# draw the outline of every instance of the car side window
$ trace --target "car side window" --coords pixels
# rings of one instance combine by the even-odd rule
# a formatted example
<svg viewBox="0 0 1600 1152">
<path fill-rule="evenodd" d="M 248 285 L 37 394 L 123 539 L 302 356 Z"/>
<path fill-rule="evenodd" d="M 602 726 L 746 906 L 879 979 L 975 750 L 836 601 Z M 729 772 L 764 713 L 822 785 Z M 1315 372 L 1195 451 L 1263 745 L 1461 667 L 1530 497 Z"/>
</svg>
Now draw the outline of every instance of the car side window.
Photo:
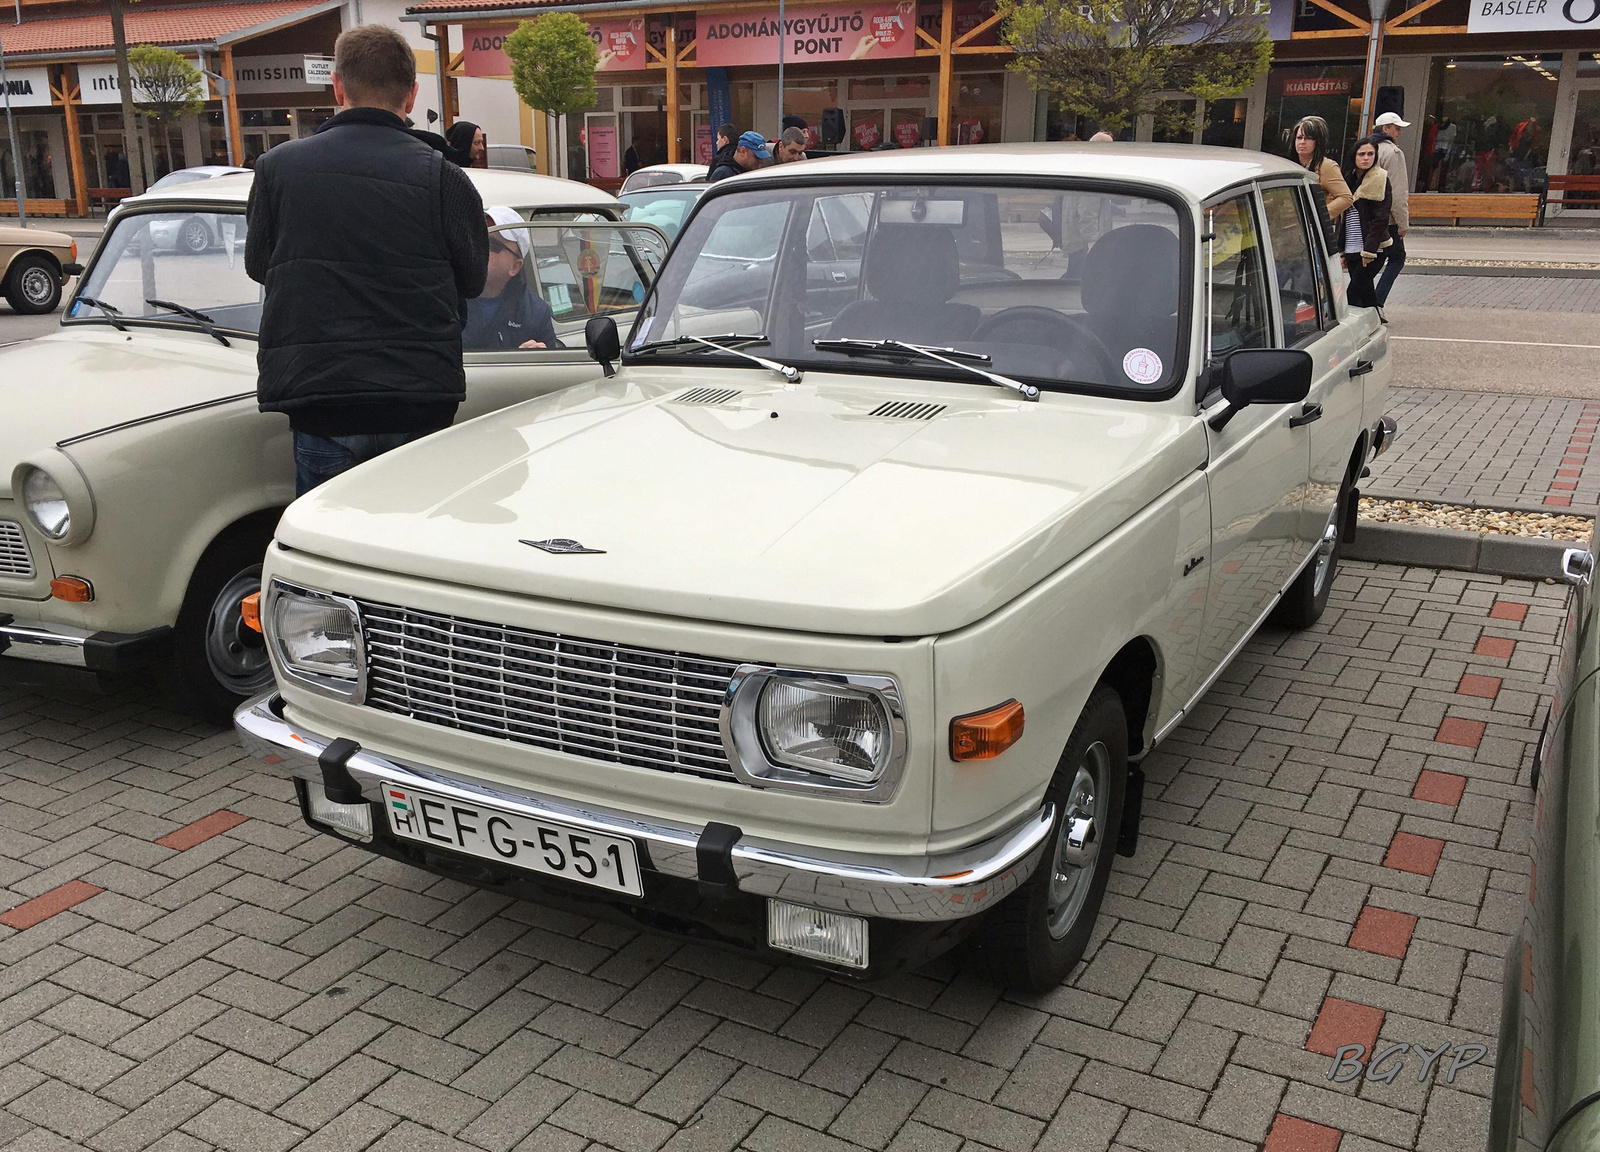
<svg viewBox="0 0 1600 1152">
<path fill-rule="evenodd" d="M 1218 203 L 1207 210 L 1212 239 L 1207 243 L 1210 283 L 1210 351 L 1215 359 L 1241 348 L 1271 347 L 1270 314 L 1267 297 L 1265 265 L 1250 196 L 1241 196 Z"/>
<path fill-rule="evenodd" d="M 1303 200 L 1293 187 L 1264 188 L 1262 195 L 1268 233 L 1272 247 L 1284 345 L 1292 347 L 1320 333 L 1323 309 L 1319 295 L 1320 281 L 1316 274 L 1311 245 L 1305 224 Z"/>
</svg>

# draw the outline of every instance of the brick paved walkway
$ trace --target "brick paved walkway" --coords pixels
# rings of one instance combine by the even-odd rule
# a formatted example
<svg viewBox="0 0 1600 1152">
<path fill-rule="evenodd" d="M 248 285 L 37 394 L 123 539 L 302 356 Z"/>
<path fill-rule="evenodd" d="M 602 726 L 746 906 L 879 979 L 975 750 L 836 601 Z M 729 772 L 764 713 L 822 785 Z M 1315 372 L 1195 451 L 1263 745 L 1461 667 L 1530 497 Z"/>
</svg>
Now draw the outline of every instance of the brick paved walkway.
<svg viewBox="0 0 1600 1152">
<path fill-rule="evenodd" d="M 1600 279 L 1537 277 L 1499 277 L 1456 275 L 1402 275 L 1396 281 L 1389 297 L 1389 305 L 1511 309 L 1547 312 L 1600 313 Z"/>
<path fill-rule="evenodd" d="M 1399 421 L 1401 434 L 1390 451 L 1371 465 L 1372 474 L 1361 483 L 1363 495 L 1449 502 L 1538 511 L 1600 514 L 1600 453 L 1591 454 L 1600 420 L 1600 401 L 1490 393 L 1392 387 L 1388 412 Z"/>
<path fill-rule="evenodd" d="M 141 687 L 96 700 L 0 685 L 0 1142 L 9 1152 L 374 1149 L 674 1150 L 1102 1150 L 1217 1152 L 1479 1148 L 1484 1137 L 1503 955 L 1526 889 L 1527 780 L 1564 604 L 1564 586 L 1348 564 L 1317 630 L 1257 638 L 1182 730 L 1149 759 L 1148 815 L 1138 857 L 1119 861 L 1091 955 L 1068 986 L 1042 998 L 1004 996 L 951 960 L 869 990 L 514 903 L 369 856 L 303 829 L 284 781 L 254 776 L 228 735 L 155 711 Z M 1491 1055 L 1447 1084 L 1440 1068 L 1419 1084 L 1414 1054 L 1394 1082 L 1328 1081 L 1329 1055 L 1342 1043 L 1488 1044 Z"/>
</svg>

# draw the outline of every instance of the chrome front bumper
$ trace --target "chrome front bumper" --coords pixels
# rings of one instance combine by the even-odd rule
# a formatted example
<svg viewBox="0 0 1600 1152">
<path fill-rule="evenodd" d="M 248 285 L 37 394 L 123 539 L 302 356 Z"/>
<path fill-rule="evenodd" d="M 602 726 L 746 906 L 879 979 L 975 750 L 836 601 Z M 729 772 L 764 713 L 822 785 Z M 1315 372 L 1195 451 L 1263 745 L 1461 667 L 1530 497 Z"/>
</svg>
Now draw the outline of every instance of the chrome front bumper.
<svg viewBox="0 0 1600 1152">
<path fill-rule="evenodd" d="M 87 630 L 60 625 L 18 621 L 6 613 L 0 613 L 0 656 L 108 673 L 119 673 L 145 666 L 170 651 L 172 629 L 166 626 L 131 634 Z"/>
<path fill-rule="evenodd" d="M 732 848 L 732 864 L 739 892 L 860 916 L 920 922 L 957 920 L 988 909 L 1022 884 L 1036 867 L 1053 821 L 1053 806 L 1046 805 L 1000 835 L 952 853 L 915 857 L 833 853 L 741 837 Z M 613 810 L 487 785 L 361 749 L 344 765 L 368 801 L 381 801 L 380 784 L 386 781 L 588 829 L 602 834 L 633 839 L 645 849 L 651 867 L 665 875 L 692 880 L 699 876 L 696 848 L 704 828 L 643 818 Z M 272 691 L 245 704 L 235 713 L 235 725 L 246 751 L 268 768 L 321 789 L 324 780 L 317 758 L 335 737 L 312 732 L 285 719 L 282 698 Z"/>
<path fill-rule="evenodd" d="M 55 625 L 48 626 L 19 623 L 0 616 L 0 653 L 11 657 L 81 668 L 85 666 L 85 642 L 90 634 L 87 630 L 74 630 Z"/>
</svg>

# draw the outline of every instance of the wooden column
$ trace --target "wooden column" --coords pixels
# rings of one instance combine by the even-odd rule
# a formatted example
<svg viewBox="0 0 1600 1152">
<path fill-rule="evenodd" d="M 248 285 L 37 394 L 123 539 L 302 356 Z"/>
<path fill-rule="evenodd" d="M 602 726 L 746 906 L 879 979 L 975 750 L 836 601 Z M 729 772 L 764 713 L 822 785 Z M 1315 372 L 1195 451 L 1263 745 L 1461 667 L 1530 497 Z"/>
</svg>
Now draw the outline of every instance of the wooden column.
<svg viewBox="0 0 1600 1152">
<path fill-rule="evenodd" d="M 937 142 L 941 146 L 952 144 L 953 46 L 953 31 L 954 23 L 953 8 L 954 0 L 943 0 L 939 49 L 938 122 Z"/>
<path fill-rule="evenodd" d="M 89 215 L 88 187 L 76 108 L 80 92 L 70 73 L 72 65 L 63 65 L 61 69 L 60 92 L 65 116 L 70 167 L 77 216 L 83 218 Z"/>
<path fill-rule="evenodd" d="M 227 84 L 227 93 L 224 101 L 226 129 L 232 154 L 232 163 L 238 166 L 244 166 L 245 152 L 242 137 L 232 45 L 224 45 L 221 49 L 222 74 Z"/>
<path fill-rule="evenodd" d="M 667 163 L 680 163 L 679 140 L 679 119 L 680 115 L 678 85 L 676 28 L 675 17 L 670 17 L 666 33 L 665 73 L 666 81 L 666 107 Z"/>
<path fill-rule="evenodd" d="M 438 92 L 441 105 L 439 110 L 441 134 L 447 133 L 453 122 L 449 61 L 449 24 L 434 25 L 435 34 L 436 67 L 438 72 Z"/>
</svg>

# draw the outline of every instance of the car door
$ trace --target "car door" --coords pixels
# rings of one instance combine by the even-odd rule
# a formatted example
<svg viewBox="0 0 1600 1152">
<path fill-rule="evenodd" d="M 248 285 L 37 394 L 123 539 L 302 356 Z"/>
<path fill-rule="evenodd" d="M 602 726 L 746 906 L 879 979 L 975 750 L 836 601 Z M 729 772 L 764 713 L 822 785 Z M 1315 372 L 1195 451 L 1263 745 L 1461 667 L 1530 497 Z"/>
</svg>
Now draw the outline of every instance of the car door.
<svg viewBox="0 0 1600 1152">
<path fill-rule="evenodd" d="M 1303 429 L 1289 427 L 1300 406 L 1254 405 L 1241 409 L 1220 429 L 1210 428 L 1209 417 L 1225 406 L 1219 391 L 1202 376 L 1203 414 L 1207 417 L 1212 523 L 1209 590 L 1201 650 L 1201 668 L 1220 666 L 1261 619 L 1292 574 L 1300 553 L 1300 508 L 1309 472 L 1309 441 Z M 1269 287 L 1269 259 L 1260 224 L 1262 209 L 1256 193 L 1241 190 L 1205 208 L 1206 240 L 1203 246 L 1211 362 L 1214 367 L 1236 350 L 1277 346 L 1277 321 Z"/>
<path fill-rule="evenodd" d="M 646 224 L 536 220 L 525 225 L 500 225 L 490 229 L 491 237 L 526 250 L 521 277 L 528 288 L 549 306 L 554 332 L 561 347 L 529 348 L 510 346 L 504 348 L 464 347 L 468 395 L 457 415 L 458 422 L 589 380 L 601 372 L 585 350 L 584 327 L 595 316 L 611 316 L 624 331 L 630 324 L 664 257 L 669 241 L 658 229 Z"/>
<path fill-rule="evenodd" d="M 1333 289 L 1335 284 L 1319 231 L 1313 228 L 1315 206 L 1302 183 L 1264 187 L 1261 192 L 1278 306 L 1282 346 L 1306 350 L 1313 359 L 1312 386 L 1305 402 L 1299 406 L 1299 418 L 1310 442 L 1310 470 L 1300 507 L 1298 558 L 1302 561 L 1310 555 L 1333 522 L 1339 492 L 1349 470 L 1362 425 L 1362 374 L 1370 370 L 1371 364 L 1353 356 L 1366 312 L 1338 321 Z"/>
</svg>

